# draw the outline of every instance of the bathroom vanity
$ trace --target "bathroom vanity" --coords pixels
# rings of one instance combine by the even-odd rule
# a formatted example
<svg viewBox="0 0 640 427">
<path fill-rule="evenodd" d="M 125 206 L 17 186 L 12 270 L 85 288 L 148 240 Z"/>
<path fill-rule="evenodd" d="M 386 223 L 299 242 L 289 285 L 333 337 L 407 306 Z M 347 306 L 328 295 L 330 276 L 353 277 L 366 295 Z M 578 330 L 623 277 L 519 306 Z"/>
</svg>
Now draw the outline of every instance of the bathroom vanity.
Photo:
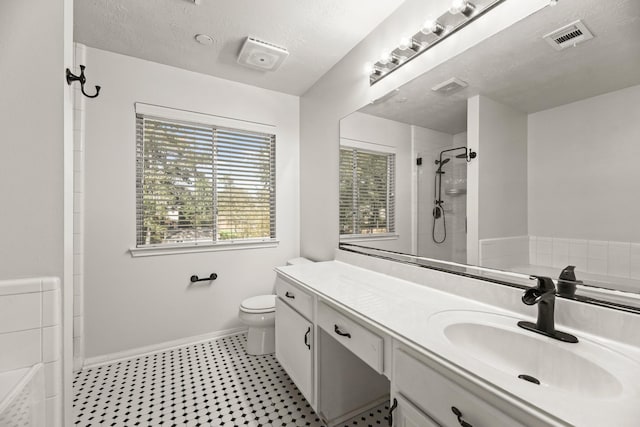
<svg viewBox="0 0 640 427">
<path fill-rule="evenodd" d="M 535 311 L 520 302 L 522 290 L 417 267 L 396 265 L 392 269 L 405 271 L 399 275 L 384 274 L 341 261 L 319 263 L 277 268 L 276 357 L 324 422 L 332 426 L 388 399 L 391 426 L 474 426 L 632 426 L 640 417 L 640 351 L 636 343 L 601 338 L 593 325 L 574 326 L 589 309 L 597 311 L 587 315 L 597 323 L 605 309 L 564 300 L 558 307 L 559 328 L 578 336 L 579 343 L 565 343 L 517 327 L 519 320 L 535 320 Z M 463 297 L 465 286 L 472 286 L 485 297 L 477 298 L 471 293 Z M 451 293 L 439 289 L 445 281 L 451 284 Z"/>
</svg>

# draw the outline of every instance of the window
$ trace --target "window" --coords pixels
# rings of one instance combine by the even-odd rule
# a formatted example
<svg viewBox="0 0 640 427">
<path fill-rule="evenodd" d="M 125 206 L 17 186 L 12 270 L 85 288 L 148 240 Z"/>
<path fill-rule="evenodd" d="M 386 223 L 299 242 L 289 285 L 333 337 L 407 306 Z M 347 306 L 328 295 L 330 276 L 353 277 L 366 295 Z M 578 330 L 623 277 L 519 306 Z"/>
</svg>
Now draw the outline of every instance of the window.
<svg viewBox="0 0 640 427">
<path fill-rule="evenodd" d="M 138 103 L 136 107 L 137 160 L 137 228 L 136 244 L 138 248 L 165 246 L 188 246 L 265 241 L 274 241 L 275 234 L 275 135 L 271 134 L 178 120 L 171 120 L 138 113 Z"/>
<path fill-rule="evenodd" d="M 352 147 L 341 146 L 340 151 L 340 233 L 341 237 L 374 237 L 381 234 L 390 234 L 395 232 L 395 154 L 368 150 Z"/>
</svg>

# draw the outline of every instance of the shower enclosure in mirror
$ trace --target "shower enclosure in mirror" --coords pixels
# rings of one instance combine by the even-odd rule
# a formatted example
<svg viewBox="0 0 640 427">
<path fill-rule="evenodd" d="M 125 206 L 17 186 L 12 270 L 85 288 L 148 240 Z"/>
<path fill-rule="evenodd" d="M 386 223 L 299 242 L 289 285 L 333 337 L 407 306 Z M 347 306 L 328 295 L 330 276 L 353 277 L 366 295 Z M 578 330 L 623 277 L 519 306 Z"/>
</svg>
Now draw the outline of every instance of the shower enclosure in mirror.
<svg viewBox="0 0 640 427">
<path fill-rule="evenodd" d="M 562 0 L 554 7 L 546 7 L 344 118 L 340 124 L 341 146 L 349 146 L 350 140 L 395 155 L 394 176 L 378 176 L 378 184 L 394 185 L 377 194 L 376 217 L 387 219 L 384 232 L 341 236 L 340 242 L 470 266 L 557 278 L 566 267 L 574 266 L 579 295 L 632 304 L 640 299 L 640 197 L 638 192 L 640 147 L 640 1 L 622 0 L 613 5 L 596 0 Z M 352 193 L 352 201 L 364 194 Z M 474 31 L 472 24 L 463 31 Z"/>
</svg>

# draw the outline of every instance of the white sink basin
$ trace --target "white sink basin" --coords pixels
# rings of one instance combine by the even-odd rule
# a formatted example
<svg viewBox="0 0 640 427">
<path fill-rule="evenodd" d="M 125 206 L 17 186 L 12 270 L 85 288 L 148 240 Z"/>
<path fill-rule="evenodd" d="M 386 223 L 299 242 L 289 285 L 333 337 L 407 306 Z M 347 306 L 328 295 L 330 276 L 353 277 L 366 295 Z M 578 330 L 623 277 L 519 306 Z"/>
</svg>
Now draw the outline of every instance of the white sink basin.
<svg viewBox="0 0 640 427">
<path fill-rule="evenodd" d="M 451 350 L 451 359 L 463 367 L 482 370 L 481 375 L 493 371 L 502 384 L 509 383 L 516 384 L 520 389 L 522 382 L 536 391 L 543 388 L 548 392 L 599 399 L 619 397 L 623 395 L 640 396 L 640 364 L 605 346 L 579 336 L 579 343 L 566 343 L 517 327 L 517 318 L 490 313 L 473 311 L 444 311 L 431 316 L 428 327 L 437 332 L 437 340 L 444 350 Z M 537 379 L 540 384 L 520 379 L 521 374 Z"/>
</svg>

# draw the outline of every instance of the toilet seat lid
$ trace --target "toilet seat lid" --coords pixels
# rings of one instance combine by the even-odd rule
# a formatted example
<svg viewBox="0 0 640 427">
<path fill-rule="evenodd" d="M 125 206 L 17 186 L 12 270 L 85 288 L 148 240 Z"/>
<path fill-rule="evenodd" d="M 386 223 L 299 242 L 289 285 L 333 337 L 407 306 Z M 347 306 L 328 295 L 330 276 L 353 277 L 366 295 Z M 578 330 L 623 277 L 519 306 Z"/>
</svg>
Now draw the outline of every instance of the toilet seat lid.
<svg viewBox="0 0 640 427">
<path fill-rule="evenodd" d="M 241 309 L 253 312 L 266 312 L 275 311 L 275 307 L 276 295 L 259 295 L 244 300 L 241 304 Z"/>
</svg>

